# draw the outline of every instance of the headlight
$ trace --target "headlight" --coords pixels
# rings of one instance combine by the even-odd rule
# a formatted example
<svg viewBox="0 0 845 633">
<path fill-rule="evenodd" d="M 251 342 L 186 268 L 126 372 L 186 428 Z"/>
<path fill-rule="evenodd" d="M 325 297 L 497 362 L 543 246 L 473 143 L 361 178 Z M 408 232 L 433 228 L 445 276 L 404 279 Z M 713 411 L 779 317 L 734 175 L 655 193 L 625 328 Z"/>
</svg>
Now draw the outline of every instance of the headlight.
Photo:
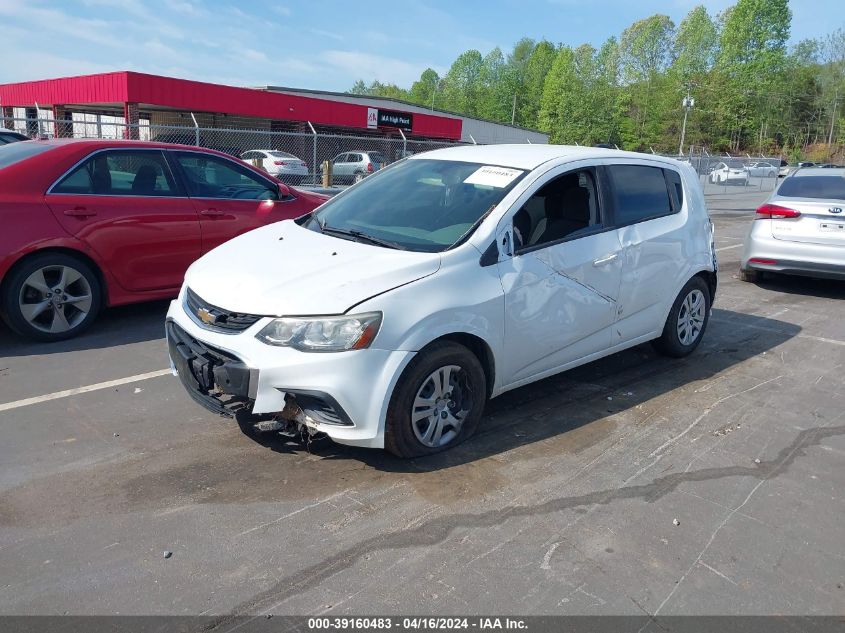
<svg viewBox="0 0 845 633">
<path fill-rule="evenodd" d="M 301 351 L 332 352 L 362 349 L 369 347 L 378 332 L 382 318 L 382 312 L 371 312 L 362 314 L 325 317 L 286 317 L 275 319 L 257 334 L 256 338 L 269 345 L 291 347 Z"/>
</svg>

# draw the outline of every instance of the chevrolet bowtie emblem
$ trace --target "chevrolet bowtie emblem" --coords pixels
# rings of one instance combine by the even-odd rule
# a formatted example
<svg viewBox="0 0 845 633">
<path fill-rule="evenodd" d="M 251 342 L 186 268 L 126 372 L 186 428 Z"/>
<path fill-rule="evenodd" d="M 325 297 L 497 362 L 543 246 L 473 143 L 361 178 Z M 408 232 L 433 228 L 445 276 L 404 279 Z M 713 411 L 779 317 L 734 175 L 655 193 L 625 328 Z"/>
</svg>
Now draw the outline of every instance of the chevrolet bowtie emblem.
<svg viewBox="0 0 845 633">
<path fill-rule="evenodd" d="M 216 322 L 216 316 L 209 311 L 205 308 L 199 308 L 197 311 L 197 316 L 203 323 L 208 324 L 212 324 Z"/>
</svg>

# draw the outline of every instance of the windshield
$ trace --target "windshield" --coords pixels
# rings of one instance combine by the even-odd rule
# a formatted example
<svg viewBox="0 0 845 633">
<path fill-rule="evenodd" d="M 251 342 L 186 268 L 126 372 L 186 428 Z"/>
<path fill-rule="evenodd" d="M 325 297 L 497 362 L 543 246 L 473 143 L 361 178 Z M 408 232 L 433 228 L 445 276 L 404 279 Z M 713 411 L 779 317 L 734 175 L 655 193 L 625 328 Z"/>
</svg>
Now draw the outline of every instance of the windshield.
<svg viewBox="0 0 845 633">
<path fill-rule="evenodd" d="M 369 157 L 372 162 L 384 164 L 386 160 L 383 154 L 376 152 L 369 152 Z"/>
<path fill-rule="evenodd" d="M 839 200 L 845 200 L 845 177 L 839 176 L 794 176 L 784 180 L 777 192 L 777 195 L 787 197 Z"/>
<path fill-rule="evenodd" d="M 295 158 L 297 157 L 293 155 L 285 152 L 279 151 L 270 151 L 267 153 L 274 157 L 281 158 Z"/>
<path fill-rule="evenodd" d="M 23 141 L 0 145 L 0 169 L 4 168 L 53 148 L 55 146 L 32 141 Z"/>
<path fill-rule="evenodd" d="M 439 160 L 416 159 L 399 162 L 369 177 L 342 195 L 327 202 L 314 213 L 305 226 L 319 232 L 322 226 L 328 234 L 331 228 L 354 232 L 391 242 L 401 249 L 428 252 L 444 251 L 466 236 L 505 196 L 526 173 L 520 170 L 479 164 Z"/>
<path fill-rule="evenodd" d="M 743 169 L 744 166 L 742 162 L 738 161 L 727 161 L 727 166 L 732 169 Z"/>
</svg>

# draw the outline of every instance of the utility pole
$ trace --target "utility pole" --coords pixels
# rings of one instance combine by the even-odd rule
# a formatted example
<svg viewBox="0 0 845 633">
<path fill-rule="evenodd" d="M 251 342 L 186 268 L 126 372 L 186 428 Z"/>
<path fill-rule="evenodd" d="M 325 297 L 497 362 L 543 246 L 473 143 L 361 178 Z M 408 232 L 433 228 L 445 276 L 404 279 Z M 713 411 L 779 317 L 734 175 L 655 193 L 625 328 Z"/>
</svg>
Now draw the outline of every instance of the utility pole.
<svg viewBox="0 0 845 633">
<path fill-rule="evenodd" d="M 829 154 L 831 149 L 835 120 L 835 114 L 837 106 L 838 98 L 838 90 L 837 90 L 834 97 L 831 118 L 831 122 L 828 140 L 827 144 Z"/>
<path fill-rule="evenodd" d="M 512 117 L 511 121 L 511 125 L 514 125 L 515 121 L 515 113 L 517 97 L 517 93 L 515 93 L 513 98 Z"/>
<path fill-rule="evenodd" d="M 682 106 L 684 109 L 684 114 L 681 137 L 680 142 L 678 156 L 683 155 L 683 151 L 687 120 L 689 110 L 694 107 L 695 100 L 691 96 L 691 88 L 688 83 L 687 90 L 687 96 L 682 99 Z"/>
</svg>

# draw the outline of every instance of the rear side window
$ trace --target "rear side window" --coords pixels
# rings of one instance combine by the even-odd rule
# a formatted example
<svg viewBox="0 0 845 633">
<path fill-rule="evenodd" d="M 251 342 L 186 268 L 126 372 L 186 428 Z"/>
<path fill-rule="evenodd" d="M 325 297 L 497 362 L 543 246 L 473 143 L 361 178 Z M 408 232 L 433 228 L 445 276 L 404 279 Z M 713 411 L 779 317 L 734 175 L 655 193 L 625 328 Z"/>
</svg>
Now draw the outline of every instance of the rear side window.
<svg viewBox="0 0 845 633">
<path fill-rule="evenodd" d="M 0 169 L 7 167 L 13 164 L 52 149 L 55 146 L 34 142 L 15 142 L 0 146 Z"/>
<path fill-rule="evenodd" d="M 671 214 L 673 211 L 666 179 L 662 168 L 639 165 L 613 165 L 608 167 L 613 193 L 615 220 L 617 225 L 627 225 Z"/>
<path fill-rule="evenodd" d="M 107 151 L 95 153 L 55 185 L 51 192 L 58 194 L 83 195 L 139 196 L 177 196 L 175 183 L 160 151 Z"/>
<path fill-rule="evenodd" d="M 785 179 L 778 190 L 777 195 L 788 197 L 845 200 L 845 177 L 839 176 L 794 176 Z"/>
</svg>

